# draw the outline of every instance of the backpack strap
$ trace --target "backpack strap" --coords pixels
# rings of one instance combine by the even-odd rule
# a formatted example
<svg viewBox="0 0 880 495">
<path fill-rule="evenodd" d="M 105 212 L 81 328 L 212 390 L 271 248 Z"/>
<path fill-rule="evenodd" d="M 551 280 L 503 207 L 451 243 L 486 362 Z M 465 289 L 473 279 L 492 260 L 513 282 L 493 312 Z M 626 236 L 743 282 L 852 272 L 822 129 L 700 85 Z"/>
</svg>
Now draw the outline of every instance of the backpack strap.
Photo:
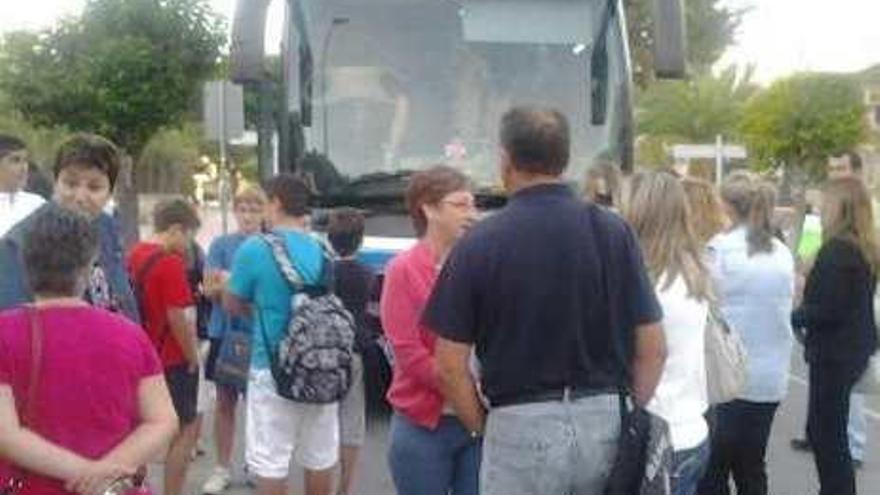
<svg viewBox="0 0 880 495">
<path fill-rule="evenodd" d="M 260 235 L 260 236 L 271 248 L 275 261 L 279 268 L 283 276 L 287 281 L 297 292 L 303 292 L 305 285 L 302 277 L 294 266 L 287 249 L 286 243 L 282 236 L 274 232 L 268 232 Z"/>
<path fill-rule="evenodd" d="M 141 269 L 136 273 L 134 281 L 137 290 L 140 294 L 144 294 L 145 282 L 146 276 L 149 272 L 165 255 L 164 251 L 161 248 L 148 257 Z"/>
<path fill-rule="evenodd" d="M 304 292 L 309 285 L 304 280 L 298 269 L 295 267 L 287 248 L 286 242 L 282 236 L 274 232 L 268 232 L 259 236 L 270 246 L 274 258 L 283 276 L 296 292 Z M 335 257 L 333 249 L 319 239 L 315 239 L 319 244 L 322 250 L 323 266 L 322 268 L 324 287 L 328 293 L 333 293 L 334 279 L 333 268 Z"/>
<path fill-rule="evenodd" d="M 134 282 L 135 286 L 135 293 L 138 300 L 139 311 L 143 322 L 145 323 L 147 318 L 144 301 L 146 297 L 145 288 L 146 276 L 166 254 L 162 248 L 161 248 L 149 256 L 135 276 Z M 170 325 L 166 323 L 163 334 L 159 340 L 157 349 L 157 353 L 161 356 L 164 349 L 167 338 L 171 331 Z"/>
</svg>

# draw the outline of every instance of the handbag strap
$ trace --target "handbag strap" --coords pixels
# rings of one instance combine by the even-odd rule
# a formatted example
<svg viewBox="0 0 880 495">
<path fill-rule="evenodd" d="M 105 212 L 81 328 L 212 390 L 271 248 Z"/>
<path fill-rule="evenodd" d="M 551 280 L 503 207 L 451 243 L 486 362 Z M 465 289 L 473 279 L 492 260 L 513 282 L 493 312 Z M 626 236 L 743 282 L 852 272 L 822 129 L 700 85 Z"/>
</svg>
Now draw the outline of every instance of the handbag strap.
<svg viewBox="0 0 880 495">
<path fill-rule="evenodd" d="M 142 266 L 137 272 L 133 281 L 136 289 L 136 295 L 138 298 L 139 311 L 144 314 L 140 315 L 143 322 L 146 322 L 147 317 L 145 309 L 145 299 L 147 296 L 145 291 L 147 274 L 167 255 L 164 249 L 159 249 L 148 257 Z M 167 339 L 171 332 L 171 326 L 166 322 L 156 349 L 158 354 L 161 356 L 164 350 Z"/>
<path fill-rule="evenodd" d="M 20 417 L 20 422 L 23 426 L 33 429 L 37 423 L 37 410 L 36 405 L 39 388 L 39 382 L 41 378 L 43 342 L 43 328 L 41 319 L 37 307 L 30 305 L 26 306 L 29 315 L 30 325 L 31 347 L 31 365 L 27 397 L 27 401 Z"/>
<path fill-rule="evenodd" d="M 607 240 L 602 229 L 598 224 L 597 218 L 600 207 L 592 203 L 588 203 L 583 207 L 582 215 L 587 217 L 587 222 L 596 242 L 596 249 L 600 262 L 599 271 L 603 290 L 608 301 L 613 300 L 610 280 L 606 268 L 611 266 L 611 260 L 608 255 L 610 247 L 606 245 Z M 617 388 L 619 403 L 619 411 L 622 425 L 631 409 L 630 405 L 636 403 L 628 401 L 632 396 L 629 386 L 629 372 L 625 371 Z M 608 304 L 608 326 L 616 333 L 618 325 L 615 315 L 616 311 L 612 304 Z M 628 363 L 620 363 L 624 370 L 628 370 Z"/>
</svg>

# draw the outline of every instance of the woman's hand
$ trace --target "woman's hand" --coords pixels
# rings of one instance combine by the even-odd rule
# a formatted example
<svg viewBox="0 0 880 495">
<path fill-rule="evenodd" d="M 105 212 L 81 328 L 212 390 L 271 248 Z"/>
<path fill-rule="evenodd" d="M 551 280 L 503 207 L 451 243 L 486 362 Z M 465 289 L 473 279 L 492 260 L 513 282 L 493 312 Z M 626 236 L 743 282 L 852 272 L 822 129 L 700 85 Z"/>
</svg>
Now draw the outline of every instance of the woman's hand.
<svg viewBox="0 0 880 495">
<path fill-rule="evenodd" d="M 100 495 L 116 480 L 121 477 L 132 476 L 136 473 L 136 469 L 110 461 L 102 460 L 91 463 L 76 479 L 68 481 L 65 488 L 70 491 L 78 493 L 82 495 Z"/>
</svg>

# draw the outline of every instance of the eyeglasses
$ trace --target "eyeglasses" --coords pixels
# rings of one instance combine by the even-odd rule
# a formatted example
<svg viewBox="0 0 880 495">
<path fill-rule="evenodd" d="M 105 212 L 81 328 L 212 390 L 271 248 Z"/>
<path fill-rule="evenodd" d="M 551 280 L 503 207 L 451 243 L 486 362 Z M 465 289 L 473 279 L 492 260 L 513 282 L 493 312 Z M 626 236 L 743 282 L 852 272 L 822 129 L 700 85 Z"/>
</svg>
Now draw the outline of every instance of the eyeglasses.
<svg viewBox="0 0 880 495">
<path fill-rule="evenodd" d="M 443 200 L 439 203 L 448 205 L 460 210 L 476 210 L 477 206 L 475 202 L 471 200 L 460 200 L 456 201 L 450 200 Z"/>
</svg>

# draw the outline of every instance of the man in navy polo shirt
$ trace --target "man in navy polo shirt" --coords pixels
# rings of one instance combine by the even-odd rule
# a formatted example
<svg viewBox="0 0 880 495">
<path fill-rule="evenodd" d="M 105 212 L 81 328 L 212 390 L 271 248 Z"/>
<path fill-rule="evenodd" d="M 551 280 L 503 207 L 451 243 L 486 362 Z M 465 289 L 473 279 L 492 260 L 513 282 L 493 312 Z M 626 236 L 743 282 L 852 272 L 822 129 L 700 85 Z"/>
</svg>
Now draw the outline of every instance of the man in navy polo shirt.
<svg viewBox="0 0 880 495">
<path fill-rule="evenodd" d="M 633 231 L 616 215 L 582 201 L 561 180 L 570 156 L 570 134 L 566 118 L 556 110 L 523 107 L 511 110 L 501 119 L 501 174 L 511 199 L 506 207 L 474 228 L 452 251 L 440 275 L 424 316 L 424 323 L 439 334 L 436 355 L 445 395 L 464 424 L 477 436 L 485 434 L 480 490 L 483 495 L 601 494 L 614 457 L 620 428 L 619 389 L 629 388 L 639 403 L 646 404 L 653 394 L 665 361 L 665 344 L 661 324 L 661 313 Z M 481 387 L 491 406 L 486 414 L 469 368 L 469 352 L 474 346 L 481 365 Z"/>
</svg>

